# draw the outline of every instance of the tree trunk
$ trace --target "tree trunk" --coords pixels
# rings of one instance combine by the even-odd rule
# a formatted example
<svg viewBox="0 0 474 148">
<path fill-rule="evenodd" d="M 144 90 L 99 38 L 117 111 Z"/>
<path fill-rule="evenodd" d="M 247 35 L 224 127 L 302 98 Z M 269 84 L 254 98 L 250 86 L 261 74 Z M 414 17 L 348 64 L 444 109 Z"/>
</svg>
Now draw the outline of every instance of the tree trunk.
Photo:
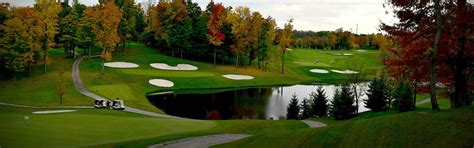
<svg viewBox="0 0 474 148">
<path fill-rule="evenodd" d="M 88 59 L 92 58 L 91 57 L 91 50 L 90 46 L 92 45 L 88 44 Z"/>
<path fill-rule="evenodd" d="M 183 51 L 180 47 L 179 51 L 180 49 L 180 58 L 183 59 Z"/>
<path fill-rule="evenodd" d="M 102 57 L 102 65 L 101 63 L 102 67 L 101 70 L 101 74 L 105 73 L 104 72 L 105 66 L 105 61 Z"/>
<path fill-rule="evenodd" d="M 214 46 L 213 51 L 214 51 L 213 54 L 213 58 L 214 62 L 213 60 L 214 65 L 216 65 L 216 48 Z"/>
<path fill-rule="evenodd" d="M 236 63 L 236 68 L 238 68 L 239 58 L 239 54 L 237 54 Z"/>
<path fill-rule="evenodd" d="M 281 63 L 282 61 L 281 68 L 281 74 L 284 74 L 284 51 L 281 57 Z M 284 50 L 286 50 L 285 48 Z"/>
<path fill-rule="evenodd" d="M 435 11 L 436 21 L 435 19 L 436 27 L 436 35 L 433 49 L 431 53 L 431 58 L 429 70 L 430 72 L 430 88 L 431 90 L 430 97 L 432 109 L 434 111 L 438 111 L 440 110 L 438 104 L 437 105 L 436 90 L 436 82 L 437 84 L 436 77 L 436 58 L 439 42 L 441 34 L 441 13 L 440 0 L 434 0 L 435 6 Z"/>
<path fill-rule="evenodd" d="M 413 87 L 414 89 L 413 104 L 413 109 L 416 109 L 416 100 L 418 89 L 417 84 L 416 80 L 413 85 L 415 86 Z"/>
<path fill-rule="evenodd" d="M 174 49 L 172 49 L 172 57 L 176 57 L 174 55 Z"/>
<path fill-rule="evenodd" d="M 63 96 L 61 94 L 60 99 L 60 103 L 62 106 L 63 102 Z"/>
<path fill-rule="evenodd" d="M 47 71 L 47 58 L 46 60 L 47 56 L 47 51 L 48 50 L 44 49 L 44 58 L 43 56 L 44 60 L 44 69 L 43 73 L 45 74 Z"/>
</svg>

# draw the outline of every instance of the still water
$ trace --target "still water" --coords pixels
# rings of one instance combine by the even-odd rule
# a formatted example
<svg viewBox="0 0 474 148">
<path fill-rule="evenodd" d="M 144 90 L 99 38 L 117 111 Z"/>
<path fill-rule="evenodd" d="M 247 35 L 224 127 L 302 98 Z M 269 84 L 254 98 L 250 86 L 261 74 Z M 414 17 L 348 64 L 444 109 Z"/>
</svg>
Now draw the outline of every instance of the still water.
<svg viewBox="0 0 474 148">
<path fill-rule="evenodd" d="M 147 97 L 151 103 L 165 112 L 165 113 L 176 116 L 197 119 L 213 119 L 217 120 L 240 119 L 285 119 L 287 106 L 292 95 L 296 94 L 301 104 L 303 98 L 310 98 L 309 95 L 312 92 L 316 92 L 316 90 L 319 85 L 292 85 L 294 86 L 272 87 L 249 88 L 225 90 L 205 90 L 207 91 L 198 90 L 183 92 L 178 92 L 158 93 L 152 94 Z M 329 100 L 332 100 L 335 91 L 340 86 L 330 85 L 321 85 L 325 91 Z M 364 92 L 359 101 L 359 112 L 367 111 L 368 109 L 364 107 L 363 99 L 367 98 Z"/>
</svg>

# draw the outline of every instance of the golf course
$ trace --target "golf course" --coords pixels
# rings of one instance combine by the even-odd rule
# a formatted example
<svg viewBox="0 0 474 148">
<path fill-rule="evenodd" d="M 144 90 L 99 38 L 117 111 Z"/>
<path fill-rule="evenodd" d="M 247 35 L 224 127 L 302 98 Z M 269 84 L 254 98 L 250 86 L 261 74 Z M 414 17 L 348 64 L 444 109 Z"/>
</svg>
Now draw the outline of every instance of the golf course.
<svg viewBox="0 0 474 148">
<path fill-rule="evenodd" d="M 334 31 L 316 31 L 298 28 L 298 19 L 281 22 L 274 18 L 243 6 L 236 7 L 223 3 L 182 1 L 141 2 L 133 0 L 106 0 L 84 5 L 79 1 L 34 1 L 26 6 L 16 3 L 0 3 L 0 148 L 19 147 L 283 147 L 474 147 L 473 69 L 472 24 L 473 17 L 461 19 L 463 13 L 474 14 L 474 10 L 471 3 L 442 4 L 444 10 L 440 15 L 454 14 L 443 25 L 455 26 L 451 29 L 436 35 L 435 15 L 422 13 L 426 10 L 435 10 L 439 4 L 435 2 L 417 5 L 411 13 L 426 20 L 399 15 L 413 5 L 397 1 L 389 2 L 400 24 L 386 24 L 379 20 L 378 31 L 365 33 L 339 28 Z M 457 29 L 468 26 L 464 35 Z M 426 27 L 434 33 L 426 33 Z"/>
</svg>

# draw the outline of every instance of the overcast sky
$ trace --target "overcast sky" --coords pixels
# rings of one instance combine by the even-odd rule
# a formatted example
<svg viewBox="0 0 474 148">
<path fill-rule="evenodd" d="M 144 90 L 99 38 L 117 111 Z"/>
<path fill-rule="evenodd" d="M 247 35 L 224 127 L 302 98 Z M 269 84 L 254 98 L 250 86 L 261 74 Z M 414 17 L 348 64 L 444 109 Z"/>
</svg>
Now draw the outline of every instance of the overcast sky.
<svg viewBox="0 0 474 148">
<path fill-rule="evenodd" d="M 391 13 L 386 14 L 387 8 L 383 8 L 382 4 L 386 1 L 384 0 L 213 0 L 216 2 L 222 2 L 226 6 L 238 7 L 239 6 L 247 6 L 253 11 L 258 11 L 264 16 L 271 16 L 276 19 L 279 27 L 292 18 L 294 19 L 294 28 L 298 30 L 331 31 L 341 27 L 345 30 L 352 30 L 355 34 L 356 30 L 356 26 L 358 23 L 358 33 L 378 33 L 378 26 L 381 22 L 392 23 L 396 21 Z M 33 4 L 35 0 L 0 0 L 4 2 L 8 2 L 16 6 L 25 6 Z M 88 5 L 93 5 L 98 3 L 98 0 L 79 0 L 79 2 Z M 203 9 L 211 0 L 194 0 L 194 2 L 198 2 Z M 149 0 L 135 0 L 138 2 L 146 2 Z"/>
</svg>

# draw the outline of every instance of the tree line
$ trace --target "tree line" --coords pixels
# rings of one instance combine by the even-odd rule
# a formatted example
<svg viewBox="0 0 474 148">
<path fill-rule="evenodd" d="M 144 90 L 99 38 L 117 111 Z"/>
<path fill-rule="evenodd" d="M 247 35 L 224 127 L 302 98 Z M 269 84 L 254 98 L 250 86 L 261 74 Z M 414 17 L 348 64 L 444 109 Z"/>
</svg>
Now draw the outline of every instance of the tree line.
<svg viewBox="0 0 474 148">
<path fill-rule="evenodd" d="M 355 48 L 372 49 L 378 49 L 383 50 L 388 49 L 394 46 L 392 39 L 388 36 L 380 33 L 374 34 L 355 34 L 349 31 L 345 31 L 341 28 L 339 28 L 334 31 L 321 31 L 317 32 L 311 31 L 302 31 L 294 30 L 292 38 L 293 38 L 292 47 L 297 48 L 321 49 L 325 49 L 338 50 L 344 49 L 346 50 Z"/>
</svg>

